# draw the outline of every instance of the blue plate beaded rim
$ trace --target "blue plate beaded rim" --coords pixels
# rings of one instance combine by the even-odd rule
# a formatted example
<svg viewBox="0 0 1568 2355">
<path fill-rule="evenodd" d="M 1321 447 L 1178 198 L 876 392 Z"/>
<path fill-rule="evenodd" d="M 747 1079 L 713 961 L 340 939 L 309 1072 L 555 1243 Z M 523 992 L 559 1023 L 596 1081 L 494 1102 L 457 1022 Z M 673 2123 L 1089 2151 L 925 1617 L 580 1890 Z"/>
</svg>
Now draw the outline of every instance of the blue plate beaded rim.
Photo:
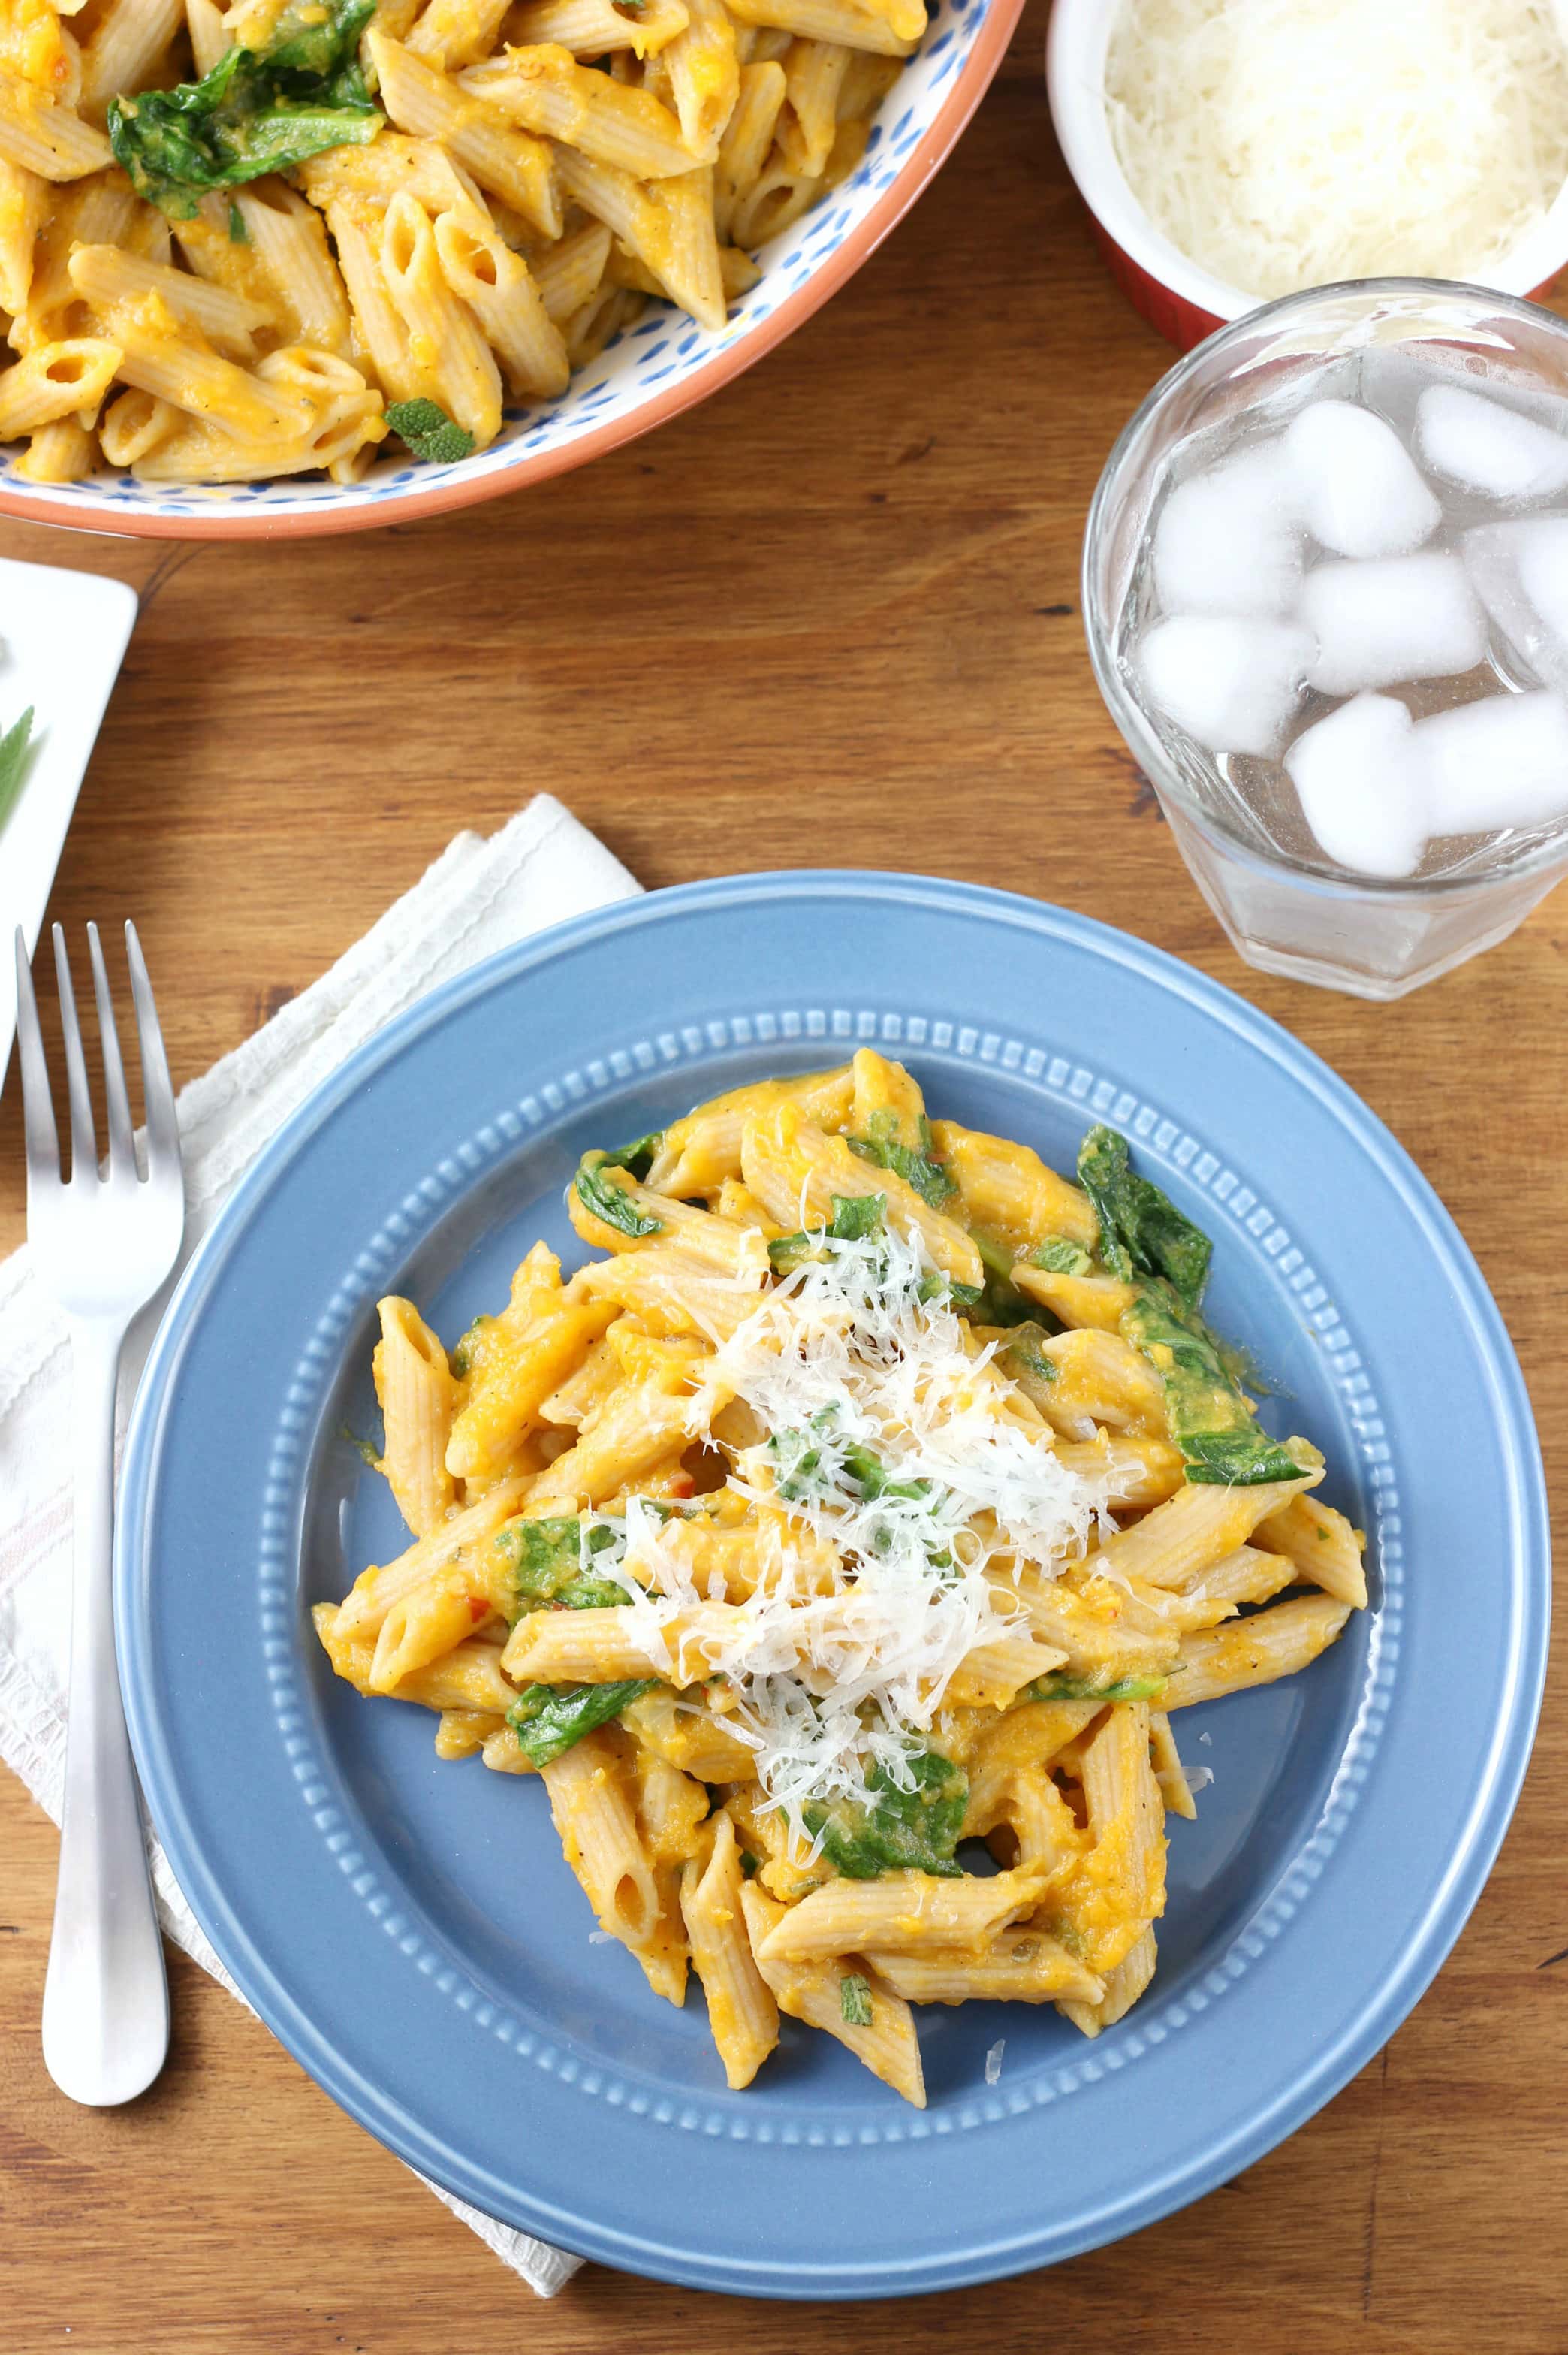
<svg viewBox="0 0 1568 2355">
<path fill-rule="evenodd" d="M 917 2141 L 1011 2118 L 1124 2068 L 1234 1986 L 1318 1881 L 1370 1770 L 1397 1649 L 1402 1529 L 1394 1467 L 1360 1354 L 1312 1269 L 1266 1204 L 1182 1125 L 1089 1066 L 1007 1033 L 895 1010 L 883 1004 L 764 1008 L 609 1046 L 496 1111 L 429 1172 L 355 1257 L 302 1354 L 275 1438 L 263 1532 L 262 1634 L 277 1689 L 277 1721 L 301 1796 L 345 1874 L 396 1945 L 485 2030 L 577 2090 L 687 2131 L 744 2138 L 747 2128 L 698 2103 L 653 2102 L 519 2029 L 407 1923 L 355 1853 L 294 1702 L 286 1610 L 291 1502 L 313 1390 L 334 1362 L 353 1314 L 452 1197 L 530 1129 L 637 1074 L 773 1039 L 874 1039 L 940 1059 L 997 1065 L 1054 1100 L 1124 1124 L 1150 1156 L 1205 1188 L 1297 1302 L 1328 1327 L 1321 1338 L 1361 1444 L 1377 1519 L 1383 1588 L 1352 1733 L 1310 1838 L 1282 1865 L 1266 1901 L 1206 1972 L 1136 2019 L 1132 2032 L 1065 2067 L 930 2116 L 856 2125 L 784 2115 L 759 2122 L 759 2144 Z M 1544 1559 L 1543 1506 L 1522 1390 L 1489 1297 L 1444 1211 L 1396 1145 L 1331 1073 L 1252 1009 L 1173 962 L 1100 927 L 1015 900 L 919 880 L 826 876 L 759 879 L 660 895 L 564 927 L 446 986 L 372 1042 L 291 1122 L 249 1178 L 185 1279 L 150 1368 L 130 1459 L 126 1503 L 146 1508 L 151 1405 L 179 1329 L 195 1315 L 224 1237 L 236 1238 L 276 1167 L 329 1119 L 334 1105 L 462 1001 L 482 996 L 500 975 L 543 965 L 572 943 L 737 899 L 854 895 L 960 904 L 988 921 L 1088 941 L 1102 958 L 1155 975 L 1163 987 L 1276 1060 L 1396 1177 L 1401 1196 L 1450 1269 L 1472 1330 L 1508 1400 L 1519 1456 L 1513 1482 L 1521 1561 Z M 1470 1820 L 1459 1835 L 1443 1906 L 1353 2039 L 1330 2055 L 1257 2146 L 1264 2148 L 1342 2083 L 1419 1993 L 1458 1930 L 1494 1853 L 1523 1769 L 1539 1689 L 1524 1644 Z M 374 2091 L 344 2083 L 302 2030 L 265 2000 L 266 1965 L 251 1953 L 238 1968 L 219 1894 L 164 1815 L 167 1776 L 155 1726 L 140 1722 L 137 1743 L 176 1868 L 206 1926 L 254 2001 L 324 2083 L 414 2163 L 444 2173 L 375 2115 Z M 592 2232 L 563 2234 L 611 2261 L 738 2287 L 733 2269 L 716 2278 L 641 2251 L 592 2245 Z M 1125 2230 L 1205 2188 L 1190 2180 L 1118 2224 Z M 995 2252 L 941 2279 L 973 2279 L 1019 2262 Z M 122 1642 L 134 1651 L 130 1569 L 120 1583 Z M 748 2286 L 805 2295 L 793 2285 L 751 2279 Z M 548 2232 L 536 2214 L 514 2220 Z"/>
</svg>

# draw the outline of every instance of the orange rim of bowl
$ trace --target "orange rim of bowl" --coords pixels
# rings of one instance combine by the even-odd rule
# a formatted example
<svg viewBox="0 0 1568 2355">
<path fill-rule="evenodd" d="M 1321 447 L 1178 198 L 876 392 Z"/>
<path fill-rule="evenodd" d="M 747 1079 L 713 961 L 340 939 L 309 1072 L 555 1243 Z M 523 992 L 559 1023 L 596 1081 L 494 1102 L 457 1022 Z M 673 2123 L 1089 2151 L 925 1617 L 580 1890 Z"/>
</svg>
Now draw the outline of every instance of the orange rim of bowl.
<svg viewBox="0 0 1568 2355">
<path fill-rule="evenodd" d="M 763 357 L 840 290 L 907 212 L 947 159 L 994 77 L 1022 11 L 1023 0 L 992 0 L 970 56 L 934 121 L 889 187 L 828 260 L 758 328 L 680 385 L 668 389 L 626 417 L 605 424 L 556 449 L 541 451 L 511 467 L 388 497 L 383 503 L 341 507 L 324 498 L 319 510 L 270 517 L 257 511 L 207 517 L 86 506 L 79 517 L 16 487 L 11 477 L 0 482 L 0 515 L 103 536 L 199 540 L 302 538 L 370 529 L 433 517 L 511 494 L 585 464 L 649 432 L 723 388 Z"/>
</svg>

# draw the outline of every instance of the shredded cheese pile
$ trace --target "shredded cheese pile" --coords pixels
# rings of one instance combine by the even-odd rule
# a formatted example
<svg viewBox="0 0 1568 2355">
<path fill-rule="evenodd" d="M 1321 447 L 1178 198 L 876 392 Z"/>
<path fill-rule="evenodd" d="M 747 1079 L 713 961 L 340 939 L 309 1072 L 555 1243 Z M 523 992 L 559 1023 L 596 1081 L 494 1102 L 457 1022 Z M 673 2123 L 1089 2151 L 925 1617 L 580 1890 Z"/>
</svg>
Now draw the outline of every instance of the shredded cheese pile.
<svg viewBox="0 0 1568 2355">
<path fill-rule="evenodd" d="M 735 1634 L 710 1659 L 730 1689 L 725 1725 L 756 1752 L 758 1780 L 798 1831 L 808 1803 L 863 1795 L 872 1764 L 910 1788 L 906 1745 L 927 1732 L 962 1659 L 1025 1624 L 1004 1586 L 1025 1565 L 1049 1571 L 1082 1550 L 1105 1505 L 1104 1486 L 1063 1465 L 1044 1435 L 1009 1418 L 1010 1386 L 971 1342 L 918 1240 L 890 1233 L 860 1242 L 833 1242 L 771 1291 L 705 1369 L 714 1392 L 744 1401 L 771 1436 L 744 1453 L 732 1487 L 758 1500 L 782 1505 L 814 1543 L 797 1549 L 785 1539 Z M 637 1637 L 656 1662 L 669 1655 L 662 1633 L 676 1614 L 705 1600 L 656 1513 L 634 1503 L 627 1509 L 624 1543 L 592 1553 L 592 1572 L 624 1584 Z M 830 1582 L 823 1580 L 824 1549 L 839 1558 Z"/>
<path fill-rule="evenodd" d="M 1482 280 L 1543 216 L 1568 179 L 1568 52 L 1552 0 L 1125 0 L 1107 52 L 1105 95 L 1112 137 L 1130 188 L 1153 222 L 1183 253 L 1233 286 L 1264 298 L 1355 276 L 1405 274 Z"/>
</svg>

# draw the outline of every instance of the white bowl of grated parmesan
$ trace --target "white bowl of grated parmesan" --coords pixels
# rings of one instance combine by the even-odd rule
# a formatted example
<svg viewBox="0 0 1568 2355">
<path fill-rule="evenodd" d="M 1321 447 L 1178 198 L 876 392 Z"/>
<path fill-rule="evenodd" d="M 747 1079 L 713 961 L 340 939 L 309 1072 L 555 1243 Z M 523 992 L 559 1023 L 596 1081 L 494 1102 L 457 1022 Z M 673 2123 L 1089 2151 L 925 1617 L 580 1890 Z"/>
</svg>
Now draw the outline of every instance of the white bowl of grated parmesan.
<svg viewBox="0 0 1568 2355">
<path fill-rule="evenodd" d="M 1520 296 L 1543 293 L 1568 263 L 1568 0 L 1054 0 L 1047 40 L 1047 80 L 1055 133 L 1113 274 L 1140 313 L 1183 350 L 1266 300 L 1319 284 L 1385 274 L 1459 279 Z"/>
</svg>

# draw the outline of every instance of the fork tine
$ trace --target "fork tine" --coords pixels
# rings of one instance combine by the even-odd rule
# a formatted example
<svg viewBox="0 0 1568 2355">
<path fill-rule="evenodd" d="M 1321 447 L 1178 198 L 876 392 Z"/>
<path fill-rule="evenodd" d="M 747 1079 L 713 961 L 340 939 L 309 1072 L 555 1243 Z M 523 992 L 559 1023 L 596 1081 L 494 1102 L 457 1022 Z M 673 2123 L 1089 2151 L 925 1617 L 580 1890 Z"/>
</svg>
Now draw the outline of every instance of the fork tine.
<svg viewBox="0 0 1568 2355">
<path fill-rule="evenodd" d="M 55 961 L 60 1004 L 67 1072 L 71 1145 L 71 1182 L 98 1181 L 96 1135 L 76 1003 L 63 928 L 57 922 L 52 929 Z"/>
<path fill-rule="evenodd" d="M 112 999 L 97 925 L 90 922 L 87 927 L 103 1059 L 109 1137 L 111 1177 L 137 1176 L 134 1136 Z"/>
<path fill-rule="evenodd" d="M 16 1036 L 24 1104 L 25 1137 L 29 1187 L 58 1182 L 60 1175 L 58 1140 L 48 1070 L 23 931 L 18 924 L 15 933 Z"/>
<path fill-rule="evenodd" d="M 134 925 L 127 921 L 125 933 L 137 1022 L 146 1112 L 149 1177 L 156 1176 L 171 1167 L 177 1175 L 181 1169 L 179 1137 L 173 1086 L 153 990 Z"/>
</svg>

